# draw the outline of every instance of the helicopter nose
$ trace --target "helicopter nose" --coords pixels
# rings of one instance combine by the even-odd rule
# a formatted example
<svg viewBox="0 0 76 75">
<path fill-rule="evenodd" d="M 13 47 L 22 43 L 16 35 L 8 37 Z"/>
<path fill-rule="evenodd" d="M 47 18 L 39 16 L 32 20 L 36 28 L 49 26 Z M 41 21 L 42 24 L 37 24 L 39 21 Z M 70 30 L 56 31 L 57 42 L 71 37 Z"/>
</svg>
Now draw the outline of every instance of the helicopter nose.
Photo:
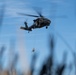
<svg viewBox="0 0 76 75">
<path fill-rule="evenodd" d="M 47 21 L 49 25 L 51 22 L 50 20 Z"/>
</svg>

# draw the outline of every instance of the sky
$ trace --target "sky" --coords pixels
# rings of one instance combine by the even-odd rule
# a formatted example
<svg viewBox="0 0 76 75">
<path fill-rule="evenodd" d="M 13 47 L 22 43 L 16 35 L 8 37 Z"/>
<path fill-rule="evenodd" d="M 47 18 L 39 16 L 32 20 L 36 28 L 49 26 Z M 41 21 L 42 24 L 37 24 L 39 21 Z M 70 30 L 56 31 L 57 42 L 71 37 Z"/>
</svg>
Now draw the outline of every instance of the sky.
<svg viewBox="0 0 76 75">
<path fill-rule="evenodd" d="M 6 46 L 6 55 L 7 57 L 8 55 L 8 54 L 10 46 L 10 40 L 12 40 L 14 39 L 15 44 L 16 42 L 15 48 L 17 53 L 18 52 L 22 57 L 26 56 L 28 61 L 30 61 L 31 58 L 33 54 L 32 51 L 33 48 L 35 48 L 35 52 L 38 54 L 38 58 L 36 68 L 38 68 L 40 67 L 40 63 L 38 62 L 43 62 L 45 59 L 49 54 L 48 42 L 48 38 L 50 33 L 54 33 L 56 41 L 56 45 L 55 50 L 56 56 L 58 60 L 62 60 L 62 56 L 64 51 L 68 51 L 69 52 L 68 57 L 68 61 L 72 61 L 73 60 L 69 58 L 72 58 L 72 55 L 69 49 L 69 48 L 62 39 L 61 36 L 62 38 L 63 37 L 72 48 L 75 52 L 76 35 L 76 4 L 75 6 L 76 1 L 74 0 L 0 0 L 0 6 L 5 5 L 5 10 L 4 14 L 3 21 L 1 28 L 0 37 L 0 44 L 1 46 L 4 45 Z M 21 26 L 24 26 L 24 23 L 27 19 L 28 25 L 29 26 L 31 26 L 33 23 L 33 19 L 37 19 L 35 18 L 24 16 L 22 16 L 16 13 L 24 13 L 33 14 L 37 15 L 36 11 L 32 8 L 36 7 L 34 8 L 38 7 L 41 10 L 43 15 L 51 20 L 51 23 L 47 30 L 45 27 L 40 29 L 36 29 L 29 33 L 27 31 L 21 30 L 20 29 Z M 58 35 L 59 33 L 61 37 L 59 37 Z M 23 49 L 22 51 L 20 50 L 21 48 Z M 4 58 L 8 59 L 6 57 Z M 26 62 L 25 60 L 24 62 Z"/>
</svg>

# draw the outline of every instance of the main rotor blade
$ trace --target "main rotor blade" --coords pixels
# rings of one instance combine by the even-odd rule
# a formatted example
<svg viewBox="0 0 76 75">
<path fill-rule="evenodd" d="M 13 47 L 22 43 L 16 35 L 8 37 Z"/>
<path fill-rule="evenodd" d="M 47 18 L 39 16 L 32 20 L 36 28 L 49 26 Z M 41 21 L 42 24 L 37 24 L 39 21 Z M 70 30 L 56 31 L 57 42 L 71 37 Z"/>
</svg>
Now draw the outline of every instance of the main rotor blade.
<svg viewBox="0 0 76 75">
<path fill-rule="evenodd" d="M 38 13 L 40 17 L 44 17 L 43 16 L 40 12 L 37 11 L 37 13 Z"/>
<path fill-rule="evenodd" d="M 39 17 L 39 16 L 27 14 L 22 13 L 18 13 L 18 14 L 28 16 L 35 17 Z"/>
<path fill-rule="evenodd" d="M 43 17 L 42 13 L 42 9 L 38 7 L 33 7 L 33 8 L 37 13 L 40 17 Z"/>
</svg>

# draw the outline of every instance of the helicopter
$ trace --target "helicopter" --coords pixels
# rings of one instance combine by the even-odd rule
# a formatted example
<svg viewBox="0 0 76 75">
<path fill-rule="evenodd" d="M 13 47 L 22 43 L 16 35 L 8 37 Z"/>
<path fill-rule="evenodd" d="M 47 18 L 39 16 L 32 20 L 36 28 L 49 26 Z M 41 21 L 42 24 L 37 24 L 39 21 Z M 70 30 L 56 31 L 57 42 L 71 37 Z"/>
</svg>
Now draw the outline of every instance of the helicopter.
<svg viewBox="0 0 76 75">
<path fill-rule="evenodd" d="M 35 15 L 26 14 L 22 13 L 18 13 L 18 14 L 28 16 L 32 17 L 36 17 L 37 18 L 33 20 L 34 23 L 30 26 L 28 28 L 28 25 L 26 21 L 24 22 L 25 26 L 26 27 L 22 27 L 21 25 L 20 29 L 27 30 L 28 32 L 33 30 L 34 29 L 45 27 L 47 28 L 45 29 L 47 29 L 51 22 L 51 20 L 49 20 L 49 19 L 44 17 L 41 13 L 38 13 L 39 16 Z"/>
</svg>

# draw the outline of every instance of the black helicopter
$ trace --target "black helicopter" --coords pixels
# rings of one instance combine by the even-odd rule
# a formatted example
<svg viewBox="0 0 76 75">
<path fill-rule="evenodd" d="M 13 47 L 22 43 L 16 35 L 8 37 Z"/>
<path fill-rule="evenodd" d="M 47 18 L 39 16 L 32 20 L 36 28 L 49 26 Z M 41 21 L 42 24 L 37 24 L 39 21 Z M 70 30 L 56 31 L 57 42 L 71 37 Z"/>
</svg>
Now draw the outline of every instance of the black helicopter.
<svg viewBox="0 0 76 75">
<path fill-rule="evenodd" d="M 20 29 L 27 30 L 28 32 L 33 30 L 34 29 L 39 28 L 46 27 L 46 29 L 47 29 L 51 22 L 51 20 L 49 20 L 49 19 L 44 17 L 41 13 L 38 13 L 39 16 L 26 14 L 20 13 L 17 14 L 28 16 L 35 17 L 36 17 L 38 18 L 32 21 L 34 21 L 33 25 L 32 25 L 28 27 L 27 22 L 24 22 L 25 26 L 26 27 L 20 27 Z"/>
</svg>

